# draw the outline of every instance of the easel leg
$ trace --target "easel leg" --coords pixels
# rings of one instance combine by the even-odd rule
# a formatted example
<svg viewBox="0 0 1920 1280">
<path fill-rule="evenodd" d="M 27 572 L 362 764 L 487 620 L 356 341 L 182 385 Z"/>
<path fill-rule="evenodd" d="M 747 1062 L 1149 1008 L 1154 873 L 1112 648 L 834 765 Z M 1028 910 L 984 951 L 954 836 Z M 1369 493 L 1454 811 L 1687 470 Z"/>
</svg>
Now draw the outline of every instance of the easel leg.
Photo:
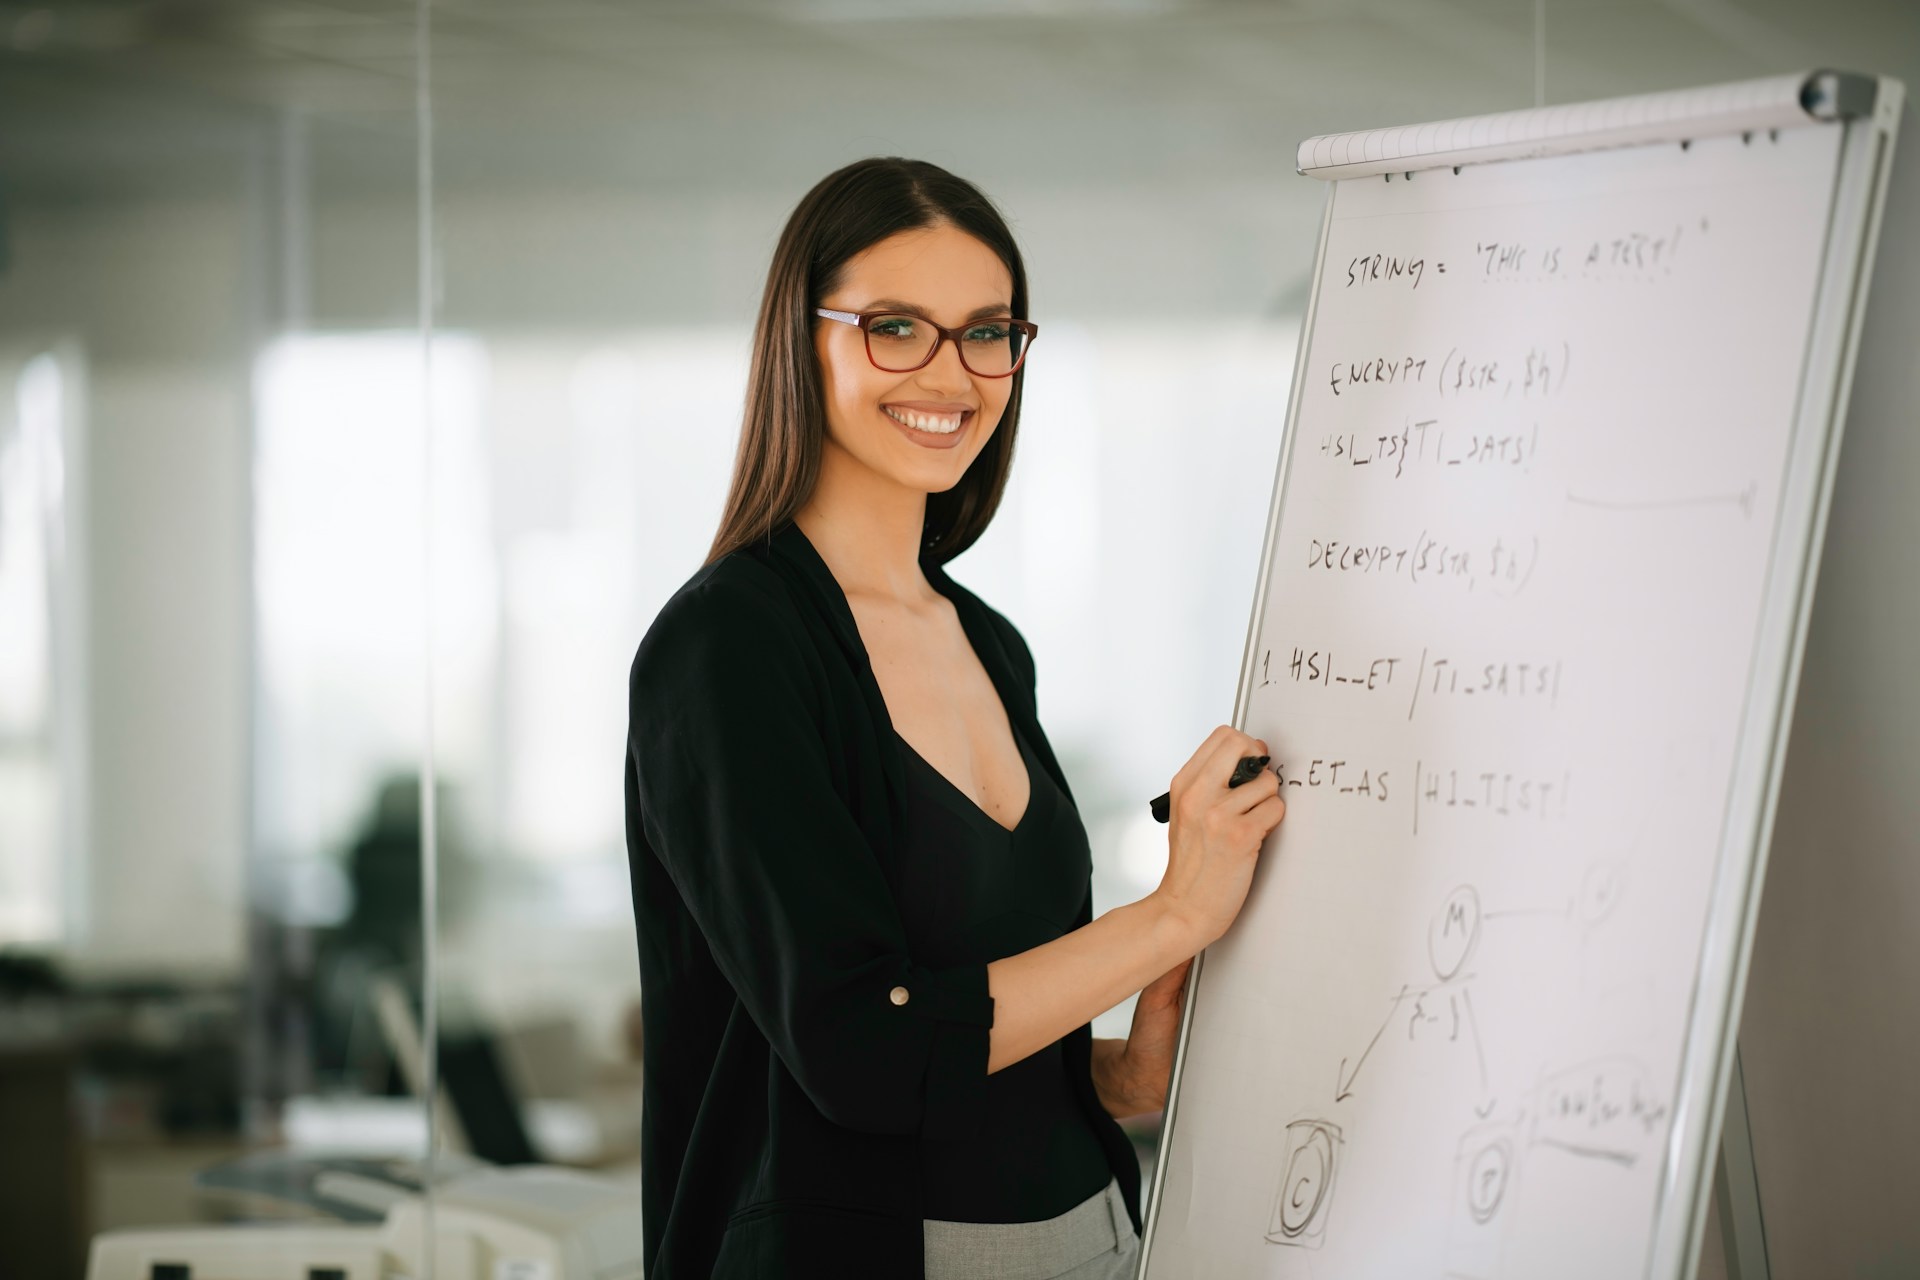
<svg viewBox="0 0 1920 1280">
<path fill-rule="evenodd" d="M 1742 1065 L 1737 1048 L 1723 1122 L 1720 1159 L 1716 1167 L 1715 1192 L 1728 1280 L 1771 1280 L 1744 1083 Z"/>
</svg>

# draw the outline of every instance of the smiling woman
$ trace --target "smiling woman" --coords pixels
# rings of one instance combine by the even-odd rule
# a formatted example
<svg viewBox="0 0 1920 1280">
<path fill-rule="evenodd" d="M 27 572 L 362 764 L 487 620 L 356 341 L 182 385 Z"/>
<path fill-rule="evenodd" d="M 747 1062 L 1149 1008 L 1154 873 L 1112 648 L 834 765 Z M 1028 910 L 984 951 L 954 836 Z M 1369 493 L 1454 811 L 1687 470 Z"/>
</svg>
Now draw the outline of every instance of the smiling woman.
<svg viewBox="0 0 1920 1280">
<path fill-rule="evenodd" d="M 815 350 L 827 378 L 825 393 L 829 429 L 821 479 L 850 462 L 891 480 L 909 505 L 919 505 L 927 494 L 954 489 L 999 426 L 1013 391 L 1011 273 L 999 255 L 977 238 L 947 223 L 896 233 L 850 259 L 817 315 L 831 319 L 852 315 L 855 323 L 822 325 L 815 330 Z M 910 301 L 898 298 L 913 291 L 923 295 Z M 974 371 L 985 360 L 992 372 Z"/>
<path fill-rule="evenodd" d="M 790 521 L 811 494 L 820 469 L 832 405 L 874 390 L 864 379 L 899 388 L 908 379 L 880 377 L 892 358 L 857 359 L 859 348 L 874 351 L 873 328 L 879 324 L 883 348 L 900 341 L 901 327 L 886 318 L 938 322 L 932 306 L 958 307 L 955 323 L 1003 317 L 1026 326 L 1027 286 L 1019 251 L 999 213 L 975 187 L 930 164 L 889 158 L 850 165 L 819 184 L 796 208 L 776 248 L 757 322 L 742 434 L 732 484 L 709 563 Z M 926 503 L 925 546 L 944 562 L 963 551 L 983 532 L 1004 490 L 1018 424 L 1021 380 L 1016 359 L 1004 381 L 980 380 L 996 390 L 994 420 L 978 431 L 964 461 Z M 855 357 L 836 366 L 854 385 L 828 388 L 826 361 L 832 353 Z M 891 296 L 901 284 L 915 285 L 924 295 L 913 299 Z M 928 354 L 937 361 L 952 344 L 942 340 Z M 859 303 L 843 311 L 828 300 Z M 985 451 L 978 470 L 970 464 Z"/>
<path fill-rule="evenodd" d="M 1140 1221 L 1138 1164 L 1114 1119 L 1163 1106 L 1188 961 L 1238 914 L 1261 843 L 1284 812 L 1273 773 L 1230 791 L 1234 763 L 1267 747 L 1222 725 L 1175 777 L 1167 874 L 1150 897 L 1093 919 L 1088 837 L 1036 713 L 1034 661 L 1018 630 L 944 572 L 993 518 L 1012 460 L 1024 363 L 1034 337 L 1021 258 L 1001 216 L 975 187 L 928 163 L 870 159 L 830 175 L 801 201 L 779 241 L 756 329 L 746 411 L 730 494 L 708 561 L 656 617 L 633 662 L 625 803 L 645 1021 L 643 1218 L 649 1276 L 1131 1277 Z M 1129 1039 L 1093 1041 L 1089 1020 L 1140 991 Z"/>
</svg>

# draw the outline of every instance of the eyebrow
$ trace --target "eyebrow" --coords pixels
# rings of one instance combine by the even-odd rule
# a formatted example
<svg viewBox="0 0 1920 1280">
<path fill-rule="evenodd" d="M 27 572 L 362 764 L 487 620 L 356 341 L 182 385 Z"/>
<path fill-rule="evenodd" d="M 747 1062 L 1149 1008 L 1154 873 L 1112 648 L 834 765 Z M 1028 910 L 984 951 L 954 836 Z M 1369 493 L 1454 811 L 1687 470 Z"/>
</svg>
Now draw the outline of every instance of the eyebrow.
<svg viewBox="0 0 1920 1280">
<path fill-rule="evenodd" d="M 910 303 L 895 299 L 877 299 L 859 310 L 867 312 L 885 311 L 905 313 L 932 320 L 933 318 L 925 309 Z M 1011 316 L 1011 303 L 995 303 L 975 309 L 966 316 L 963 324 L 990 317 Z"/>
</svg>

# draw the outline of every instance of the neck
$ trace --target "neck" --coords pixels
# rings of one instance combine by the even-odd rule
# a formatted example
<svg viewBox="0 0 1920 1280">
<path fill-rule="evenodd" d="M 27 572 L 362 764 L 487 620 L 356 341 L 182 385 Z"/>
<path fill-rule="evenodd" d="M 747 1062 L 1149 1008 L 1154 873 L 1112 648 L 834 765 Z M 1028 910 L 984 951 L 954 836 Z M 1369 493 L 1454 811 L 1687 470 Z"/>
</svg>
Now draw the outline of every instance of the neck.
<svg viewBox="0 0 1920 1280">
<path fill-rule="evenodd" d="M 830 441 L 825 444 L 819 476 L 812 494 L 794 518 L 847 595 L 866 594 L 910 602 L 923 600 L 931 589 L 918 563 L 927 494 L 894 484 L 865 468 Z"/>
</svg>

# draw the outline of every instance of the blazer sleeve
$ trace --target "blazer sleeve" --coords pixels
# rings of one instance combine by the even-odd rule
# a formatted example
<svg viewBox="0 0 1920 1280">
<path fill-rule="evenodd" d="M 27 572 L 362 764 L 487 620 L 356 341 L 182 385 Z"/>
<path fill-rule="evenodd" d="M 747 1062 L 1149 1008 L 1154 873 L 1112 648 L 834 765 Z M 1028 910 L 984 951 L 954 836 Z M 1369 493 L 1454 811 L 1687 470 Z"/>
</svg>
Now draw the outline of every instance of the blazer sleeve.
<svg viewBox="0 0 1920 1280">
<path fill-rule="evenodd" d="M 746 1011 L 805 1094 L 830 1121 L 863 1132 L 947 1139 L 975 1132 L 984 1120 L 992 1003 L 984 964 L 936 970 L 914 964 L 892 892 L 859 823 L 836 788 L 821 721 L 820 688 L 807 667 L 808 648 L 799 620 L 760 586 L 711 576 L 677 596 L 651 628 L 635 659 L 631 681 L 629 746 L 637 777 L 643 830 Z"/>
</svg>

